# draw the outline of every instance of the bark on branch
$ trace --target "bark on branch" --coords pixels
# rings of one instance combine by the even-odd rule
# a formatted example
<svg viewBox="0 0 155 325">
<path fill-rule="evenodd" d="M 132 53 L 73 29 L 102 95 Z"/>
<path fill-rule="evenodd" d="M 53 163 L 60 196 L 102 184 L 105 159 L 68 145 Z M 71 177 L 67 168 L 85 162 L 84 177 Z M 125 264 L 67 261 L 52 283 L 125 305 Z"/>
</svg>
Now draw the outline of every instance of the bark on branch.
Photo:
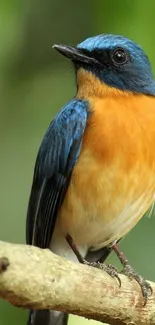
<svg viewBox="0 0 155 325">
<path fill-rule="evenodd" d="M 154 292 L 145 307 L 143 307 L 143 301 L 140 288 L 135 281 L 131 281 L 125 276 L 121 275 L 122 284 L 120 289 L 117 281 L 102 271 L 91 267 L 70 262 L 52 253 L 48 250 L 43 250 L 38 248 L 25 245 L 20 245 L 0 242 L 0 297 L 8 301 L 12 304 L 20 307 L 38 309 L 52 309 L 59 310 L 97 320 L 114 325 L 147 325 L 155 324 L 155 284 L 151 283 Z"/>
</svg>

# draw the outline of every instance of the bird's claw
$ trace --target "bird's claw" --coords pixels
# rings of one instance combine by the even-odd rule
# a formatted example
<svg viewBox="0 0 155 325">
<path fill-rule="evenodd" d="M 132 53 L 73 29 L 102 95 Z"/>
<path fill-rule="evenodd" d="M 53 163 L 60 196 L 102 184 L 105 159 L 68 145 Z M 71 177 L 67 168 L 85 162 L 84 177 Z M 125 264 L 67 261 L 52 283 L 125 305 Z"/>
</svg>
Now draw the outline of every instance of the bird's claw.
<svg viewBox="0 0 155 325">
<path fill-rule="evenodd" d="M 119 287 L 121 287 L 121 280 L 118 274 L 118 272 L 117 268 L 112 265 L 113 264 L 107 264 L 109 265 L 101 264 L 104 265 L 105 268 L 104 269 L 111 277 L 116 278 L 119 284 Z"/>
<path fill-rule="evenodd" d="M 88 262 L 87 260 L 83 259 L 83 264 L 97 268 L 101 270 L 103 270 L 107 273 L 113 278 L 116 278 L 118 281 L 120 287 L 121 285 L 121 280 L 118 274 L 118 272 L 117 268 L 110 264 L 107 265 L 103 263 L 97 262 Z"/>
<path fill-rule="evenodd" d="M 151 286 L 143 277 L 136 273 L 136 271 L 128 264 L 126 264 L 121 272 L 123 274 L 127 276 L 130 280 L 135 279 L 140 286 L 141 288 L 142 293 L 144 300 L 144 306 L 145 306 L 147 302 L 150 295 L 152 295 L 153 291 Z"/>
</svg>

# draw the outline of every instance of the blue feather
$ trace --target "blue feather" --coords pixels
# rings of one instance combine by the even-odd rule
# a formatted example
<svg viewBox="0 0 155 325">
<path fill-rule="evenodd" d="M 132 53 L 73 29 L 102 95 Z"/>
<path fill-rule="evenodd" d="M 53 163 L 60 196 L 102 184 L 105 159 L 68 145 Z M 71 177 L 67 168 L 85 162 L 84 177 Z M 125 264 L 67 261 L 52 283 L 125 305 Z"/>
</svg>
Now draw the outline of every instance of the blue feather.
<svg viewBox="0 0 155 325">
<path fill-rule="evenodd" d="M 49 247 L 50 242 L 54 228 L 55 223 L 58 212 L 66 193 L 69 183 L 72 171 L 76 163 L 80 153 L 84 131 L 86 126 L 89 113 L 87 101 L 73 99 L 65 106 L 64 106 L 51 123 L 45 135 L 40 147 L 36 162 L 33 183 L 29 203 L 27 218 L 27 243 L 35 245 L 44 248 Z"/>
</svg>

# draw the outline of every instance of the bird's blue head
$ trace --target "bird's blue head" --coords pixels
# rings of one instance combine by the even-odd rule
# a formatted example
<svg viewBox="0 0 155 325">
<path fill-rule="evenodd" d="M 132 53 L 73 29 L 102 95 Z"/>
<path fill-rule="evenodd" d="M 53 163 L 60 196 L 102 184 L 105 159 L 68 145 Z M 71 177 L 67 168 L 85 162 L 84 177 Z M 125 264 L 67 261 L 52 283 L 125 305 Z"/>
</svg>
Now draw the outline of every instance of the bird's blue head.
<svg viewBox="0 0 155 325">
<path fill-rule="evenodd" d="M 111 87 L 136 93 L 155 95 L 155 81 L 154 81 L 150 63 L 148 58 L 140 46 L 134 42 L 124 37 L 110 34 L 104 34 L 89 38 L 77 45 L 77 47 L 73 47 L 64 45 L 54 45 L 54 48 L 58 50 L 62 54 L 72 60 L 77 71 L 80 68 L 90 72 L 98 78 L 102 82 Z"/>
</svg>

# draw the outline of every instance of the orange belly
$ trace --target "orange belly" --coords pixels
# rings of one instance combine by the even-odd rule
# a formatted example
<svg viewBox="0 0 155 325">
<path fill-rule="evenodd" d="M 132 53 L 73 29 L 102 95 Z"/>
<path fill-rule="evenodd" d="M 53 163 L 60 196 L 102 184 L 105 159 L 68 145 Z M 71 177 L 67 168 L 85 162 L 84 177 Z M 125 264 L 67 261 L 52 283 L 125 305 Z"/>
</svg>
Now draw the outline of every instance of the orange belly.
<svg viewBox="0 0 155 325">
<path fill-rule="evenodd" d="M 136 95 L 130 95 L 125 97 L 121 96 L 118 99 L 112 98 L 97 99 L 92 97 L 90 102 L 93 112 L 89 119 L 88 125 L 84 135 L 81 153 L 73 172 L 70 184 L 60 212 L 58 217 L 55 231 L 60 231 L 64 234 L 69 233 L 73 238 L 77 245 L 86 245 L 90 247 L 100 248 L 106 246 L 115 240 L 119 239 L 132 229 L 148 209 L 154 200 L 155 188 L 155 99 L 151 97 Z"/>
</svg>

